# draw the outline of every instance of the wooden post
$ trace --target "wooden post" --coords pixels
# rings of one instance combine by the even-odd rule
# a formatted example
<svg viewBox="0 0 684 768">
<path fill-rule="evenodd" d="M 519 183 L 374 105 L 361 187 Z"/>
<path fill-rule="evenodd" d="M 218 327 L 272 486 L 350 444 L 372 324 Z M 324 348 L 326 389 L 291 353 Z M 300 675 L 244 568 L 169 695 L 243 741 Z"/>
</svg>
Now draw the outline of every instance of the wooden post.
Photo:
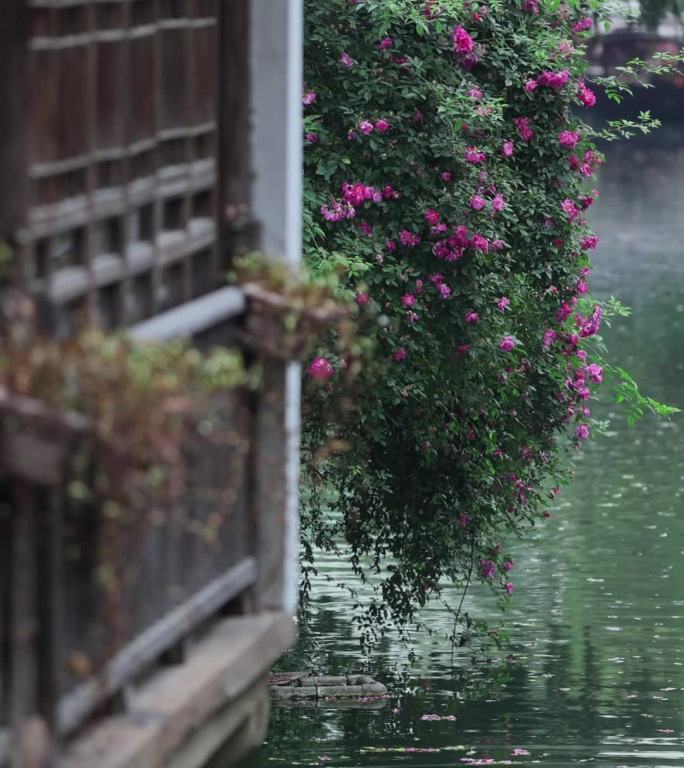
<svg viewBox="0 0 684 768">
<path fill-rule="evenodd" d="M 37 590 L 36 577 L 36 557 L 37 515 L 29 485 L 23 481 L 15 481 L 13 525 L 13 546 L 10 579 L 11 603 L 10 640 L 11 678 L 10 684 L 11 768 L 47 768 L 49 764 L 49 739 L 46 725 L 38 717 L 38 685 L 36 599 Z"/>
<path fill-rule="evenodd" d="M 232 0 L 220 5 L 219 88 L 219 118 L 220 130 L 218 211 L 220 228 L 221 263 L 224 268 L 228 266 L 234 253 L 241 249 L 254 247 L 253 239 L 255 226 L 250 209 L 251 185 L 251 174 L 249 148 L 250 114 L 250 81 L 249 64 L 250 42 L 249 30 L 250 18 L 250 0 Z"/>
<path fill-rule="evenodd" d="M 57 713 L 60 694 L 64 611 L 63 598 L 63 538 L 64 463 L 70 454 L 71 432 L 67 426 L 53 423 L 38 402 L 19 398 L 13 411 L 6 398 L 0 409 L 0 459 L 10 478 L 8 499 L 10 510 L 8 560 L 3 569 L 9 579 L 5 589 L 8 626 L 5 631 L 8 659 L 7 714 L 11 730 L 10 760 L 12 768 L 51 768 L 57 759 Z M 75 416 L 71 423 L 81 425 L 81 419 Z"/>
<path fill-rule="evenodd" d="M 3 102 L 2 107 L 3 113 L 0 119 L 0 244 L 4 241 L 14 252 L 18 269 L 13 276 L 20 280 L 25 244 L 24 231 L 28 199 L 27 150 L 27 126 L 28 104 L 27 70 L 28 12 L 26 0 L 3 0 L 0 12 L 0 90 Z"/>
<path fill-rule="evenodd" d="M 44 724 L 47 754 L 45 760 L 45 765 L 54 765 L 58 758 L 57 731 L 58 725 L 57 718 L 62 676 L 65 610 L 64 593 L 63 551 L 65 546 L 63 524 L 63 507 L 66 490 L 62 485 L 40 491 L 37 520 L 36 605 L 37 627 L 37 702 L 36 711 L 40 722 Z"/>
<path fill-rule="evenodd" d="M 250 152 L 253 176 L 251 201 L 255 216 L 261 223 L 260 248 L 275 258 L 281 258 L 294 267 L 301 261 L 302 237 L 302 76 L 303 19 L 302 0 L 250 0 L 250 65 L 252 125 Z M 259 603 L 264 607 L 293 613 L 296 609 L 298 537 L 298 440 L 300 413 L 300 366 L 296 363 L 284 364 L 268 359 L 264 364 L 264 386 L 257 427 L 257 472 L 258 548 L 257 557 L 261 569 Z"/>
<path fill-rule="evenodd" d="M 11 665 L 11 660 L 9 655 L 10 639 L 10 585 L 12 546 L 12 513 L 10 501 L 8 497 L 9 483 L 4 483 L 1 487 L 3 496 L 0 508 L 0 765 L 3 758 L 3 741 L 2 730 L 6 730 L 9 723 L 9 681 Z"/>
<path fill-rule="evenodd" d="M 283 611 L 286 603 L 285 590 L 287 523 L 287 441 L 285 417 L 286 373 L 287 363 L 273 359 L 265 359 L 263 363 L 263 377 L 256 416 L 253 452 L 255 486 L 253 500 L 254 509 L 256 558 L 258 566 L 258 573 L 255 591 L 255 607 L 257 611 Z"/>
</svg>

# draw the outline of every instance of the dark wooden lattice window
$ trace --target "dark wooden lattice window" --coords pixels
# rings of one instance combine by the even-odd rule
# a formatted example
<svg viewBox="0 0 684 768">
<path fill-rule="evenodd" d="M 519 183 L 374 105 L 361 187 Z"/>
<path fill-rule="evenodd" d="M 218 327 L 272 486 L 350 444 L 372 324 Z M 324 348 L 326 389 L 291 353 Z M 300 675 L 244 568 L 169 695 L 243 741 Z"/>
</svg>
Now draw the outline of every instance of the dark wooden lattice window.
<svg viewBox="0 0 684 768">
<path fill-rule="evenodd" d="M 220 158 L 236 161 L 243 155 L 241 120 L 246 113 L 246 60 L 246 45 L 242 53 L 225 37 L 235 35 L 241 3 L 208 0 L 8 0 L 23 20 L 25 61 L 20 66 L 26 112 L 11 119 L 24 122 L 25 179 L 16 179 L 25 192 L 20 237 L 21 279 L 43 303 L 51 330 L 61 337 L 72 333 L 81 320 L 107 328 L 135 323 L 211 291 L 222 283 L 227 247 L 221 240 L 218 212 L 227 206 L 219 189 L 240 187 Z"/>
</svg>

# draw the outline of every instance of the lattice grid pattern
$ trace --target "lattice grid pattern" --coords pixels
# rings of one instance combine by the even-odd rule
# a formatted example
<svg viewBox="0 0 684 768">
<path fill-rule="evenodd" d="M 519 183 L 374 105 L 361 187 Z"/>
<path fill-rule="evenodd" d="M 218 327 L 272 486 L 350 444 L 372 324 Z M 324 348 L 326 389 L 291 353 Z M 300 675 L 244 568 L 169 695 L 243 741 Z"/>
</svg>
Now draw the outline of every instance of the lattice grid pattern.
<svg viewBox="0 0 684 768">
<path fill-rule="evenodd" d="M 218 72 L 218 0 L 30 0 L 29 81 L 29 161 L 30 197 L 26 277 L 35 292 L 45 297 L 54 317 L 54 331 L 62 337 L 73 332 L 81 317 L 106 328 L 131 324 L 206 293 L 217 286 L 220 272 L 217 243 Z"/>
</svg>

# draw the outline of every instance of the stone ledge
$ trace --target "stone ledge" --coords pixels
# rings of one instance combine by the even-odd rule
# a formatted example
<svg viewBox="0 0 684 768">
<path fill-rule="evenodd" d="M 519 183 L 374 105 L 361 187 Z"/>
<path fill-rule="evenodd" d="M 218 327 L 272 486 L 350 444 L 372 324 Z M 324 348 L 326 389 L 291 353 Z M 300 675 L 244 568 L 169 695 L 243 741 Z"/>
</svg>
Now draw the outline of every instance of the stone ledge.
<svg viewBox="0 0 684 768">
<path fill-rule="evenodd" d="M 265 711 L 266 676 L 271 663 L 295 640 L 294 624 L 290 617 L 281 613 L 268 613 L 250 617 L 229 618 L 223 621 L 189 652 L 187 661 L 178 666 L 161 670 L 130 695 L 130 706 L 125 714 L 110 717 L 95 724 L 67 747 L 60 763 L 61 768 L 203 768 L 223 745 L 233 739 L 243 753 L 261 737 L 263 726 Z M 239 730 L 245 731 L 246 737 L 240 738 Z"/>
</svg>

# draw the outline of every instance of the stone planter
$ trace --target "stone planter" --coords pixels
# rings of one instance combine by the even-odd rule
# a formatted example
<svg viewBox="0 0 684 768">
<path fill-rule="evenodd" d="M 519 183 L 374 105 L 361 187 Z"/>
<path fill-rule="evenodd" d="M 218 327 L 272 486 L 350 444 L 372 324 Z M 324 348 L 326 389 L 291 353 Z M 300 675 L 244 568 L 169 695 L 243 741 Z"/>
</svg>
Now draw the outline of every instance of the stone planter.
<svg viewBox="0 0 684 768">
<path fill-rule="evenodd" d="M 242 287 L 247 303 L 247 315 L 242 335 L 242 339 L 246 345 L 260 355 L 284 361 L 303 360 L 311 346 L 319 339 L 332 324 L 345 316 L 346 310 L 330 301 L 327 306 L 313 307 L 306 306 L 302 300 L 270 290 L 257 283 L 246 283 Z"/>
</svg>

